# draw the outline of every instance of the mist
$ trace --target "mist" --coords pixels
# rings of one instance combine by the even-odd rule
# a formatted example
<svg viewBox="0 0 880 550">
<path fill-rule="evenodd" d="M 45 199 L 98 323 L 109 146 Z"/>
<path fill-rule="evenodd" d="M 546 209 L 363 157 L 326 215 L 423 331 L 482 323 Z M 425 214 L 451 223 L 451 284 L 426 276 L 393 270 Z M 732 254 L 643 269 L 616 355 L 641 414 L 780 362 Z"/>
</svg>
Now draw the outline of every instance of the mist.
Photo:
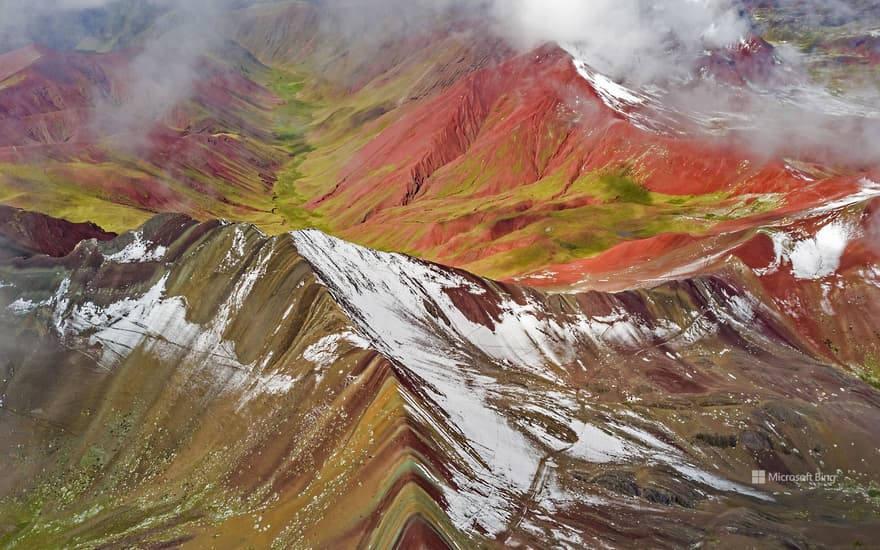
<svg viewBox="0 0 880 550">
<path fill-rule="evenodd" d="M 751 20 L 739 2 L 727 0 L 670 0 L 662 3 L 646 0 L 495 0 L 492 9 L 498 31 L 523 50 L 548 42 L 555 42 L 596 71 L 655 100 L 657 109 L 672 110 L 684 121 L 711 121 L 711 128 L 703 128 L 711 137 L 731 139 L 760 157 L 789 156 L 821 162 L 841 162 L 860 166 L 880 162 L 880 148 L 872 145 L 880 141 L 880 102 L 877 88 L 849 89 L 846 94 L 832 94 L 823 84 L 811 79 L 805 55 L 791 45 L 779 44 L 771 52 L 769 79 L 732 86 L 711 73 L 698 70 L 709 52 L 718 52 L 722 60 L 761 31 L 757 23 Z M 780 0 L 798 14 L 798 25 L 855 25 L 862 12 L 842 0 Z"/>
<path fill-rule="evenodd" d="M 525 49 L 546 42 L 556 42 L 600 72 L 614 79 L 642 84 L 656 80 L 688 76 L 691 64 L 704 50 L 728 46 L 746 35 L 750 26 L 748 21 L 725 0 L 671 0 L 660 2 L 645 0 L 595 0 L 588 2 L 573 0 L 496 0 L 493 10 L 500 29 L 514 43 Z"/>
<path fill-rule="evenodd" d="M 477 32 L 494 32 L 523 53 L 545 43 L 556 43 L 594 70 L 637 91 L 664 90 L 657 100 L 694 118 L 719 120 L 718 127 L 754 149 L 756 154 L 835 155 L 859 163 L 880 161 L 880 153 L 868 145 L 880 137 L 877 90 L 863 90 L 862 97 L 835 97 L 809 77 L 803 55 L 793 47 L 780 46 L 774 52 L 774 81 L 735 89 L 697 74 L 698 63 L 708 52 L 731 50 L 758 29 L 736 0 L 497 0 L 314 0 L 313 5 L 323 13 L 323 35 L 335 37 L 367 58 L 382 55 L 382 44 L 399 36 L 426 32 L 455 19 L 468 19 L 481 25 Z M 99 136 L 134 135 L 166 115 L 193 93 L 202 60 L 234 34 L 230 29 L 233 10 L 260 2 L 253 0 L 0 0 L 0 44 L 17 45 L 31 41 L 35 33 L 52 34 L 51 39 L 70 42 L 94 32 L 102 32 L 111 49 L 123 48 L 134 52 L 125 77 L 125 93 L 96 100 L 95 130 Z M 861 11 L 843 0 L 784 0 L 806 25 L 857 24 Z M 146 22 L 130 43 L 116 44 L 97 14 L 130 11 L 136 5 Z M 138 30 L 140 21 L 125 23 Z"/>
<path fill-rule="evenodd" d="M 224 14 L 230 2 L 206 0 L 147 0 L 149 4 L 159 9 L 160 17 L 138 40 L 132 48 L 134 54 L 126 70 L 124 94 L 120 97 L 107 98 L 97 104 L 95 126 L 99 135 L 127 134 L 128 145 L 139 145 L 138 131 L 167 116 L 171 110 L 191 96 L 198 79 L 203 77 L 199 70 L 204 59 L 223 44 L 228 33 L 228 21 Z"/>
<path fill-rule="evenodd" d="M 112 90 L 94 89 L 91 94 L 94 108 L 91 132 L 99 139 L 112 139 L 116 148 L 130 148 L 146 143 L 145 130 L 168 114 L 183 101 L 190 97 L 199 78 L 199 66 L 205 57 L 222 45 L 229 33 L 226 13 L 234 0 L 0 0 L 0 43 L 7 51 L 32 42 L 55 49 L 111 51 L 126 50 L 128 63 L 121 69 L 115 68 L 111 78 L 115 83 Z"/>
</svg>

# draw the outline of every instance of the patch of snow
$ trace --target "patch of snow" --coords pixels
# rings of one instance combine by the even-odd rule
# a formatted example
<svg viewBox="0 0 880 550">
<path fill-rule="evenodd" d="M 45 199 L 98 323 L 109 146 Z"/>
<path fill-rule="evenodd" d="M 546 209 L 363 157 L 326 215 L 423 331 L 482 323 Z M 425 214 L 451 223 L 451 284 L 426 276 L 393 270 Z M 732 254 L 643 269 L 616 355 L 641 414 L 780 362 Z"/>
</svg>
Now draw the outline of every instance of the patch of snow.
<svg viewBox="0 0 880 550">
<path fill-rule="evenodd" d="M 565 452 L 571 456 L 594 463 L 621 462 L 628 458 L 638 455 L 640 451 L 638 447 L 627 440 L 606 432 L 595 426 L 575 419 L 570 426 L 578 435 L 578 441 Z"/>
<path fill-rule="evenodd" d="M 851 235 L 851 228 L 840 222 L 832 222 L 819 230 L 813 238 L 806 239 L 795 243 L 789 255 L 789 259 L 792 265 L 792 272 L 797 279 L 818 279 L 826 277 L 835 273 L 840 264 L 840 260 Z"/>
<path fill-rule="evenodd" d="M 861 275 L 865 281 L 874 286 L 880 288 L 880 266 L 874 265 L 867 269 L 861 271 Z"/>
<path fill-rule="evenodd" d="M 821 287 L 822 291 L 822 297 L 820 302 L 820 306 L 825 314 L 831 316 L 835 315 L 834 309 L 830 299 L 830 294 L 833 286 L 829 283 L 822 283 Z"/>
<path fill-rule="evenodd" d="M 70 304 L 69 291 L 71 282 L 70 277 L 66 277 L 59 285 L 55 293 L 49 300 L 49 305 L 54 305 L 53 318 L 53 324 L 58 334 L 64 334 L 64 316 Z"/>
<path fill-rule="evenodd" d="M 670 465 L 680 473 L 690 479 L 708 486 L 720 491 L 729 492 L 734 492 L 745 495 L 765 501 L 773 501 L 771 497 L 759 491 L 743 485 L 722 478 L 688 464 L 682 463 L 671 463 Z"/>
<path fill-rule="evenodd" d="M 579 73 L 583 78 L 589 82 L 607 105 L 616 110 L 643 104 L 646 100 L 643 96 L 605 76 L 597 72 L 591 71 L 585 62 L 579 60 L 575 60 L 575 65 Z"/>
<path fill-rule="evenodd" d="M 804 171 L 800 169 L 795 167 L 788 163 L 785 164 L 785 169 L 793 176 L 803 181 L 808 182 L 813 182 L 817 180 L 810 176 Z"/>
<path fill-rule="evenodd" d="M 99 305 L 90 301 L 79 304 L 72 303 L 70 292 L 70 278 L 65 279 L 46 305 L 53 306 L 53 324 L 60 337 L 68 340 L 85 338 L 90 346 L 100 347 L 102 353 L 94 359 L 102 368 L 111 369 L 137 349 L 164 359 L 185 362 L 193 365 L 206 364 L 218 369 L 218 381 L 222 381 L 230 388 L 241 388 L 247 380 L 255 374 L 256 364 L 245 365 L 240 362 L 235 351 L 234 343 L 225 339 L 224 335 L 234 313 L 240 309 L 256 283 L 264 273 L 271 255 L 266 246 L 260 253 L 255 266 L 241 276 L 208 324 L 202 326 L 187 319 L 187 305 L 184 297 L 167 295 L 167 284 L 170 274 L 165 274 L 139 297 L 128 297 L 106 305 Z"/>
<path fill-rule="evenodd" d="M 649 97 L 639 92 L 634 91 L 591 69 L 587 63 L 575 57 L 573 61 L 576 71 L 593 89 L 607 107 L 624 117 L 639 129 L 649 132 L 655 132 L 656 123 L 647 119 L 637 108 L 643 106 L 649 102 Z"/>
<path fill-rule="evenodd" d="M 132 242 L 116 253 L 106 256 L 106 259 L 112 262 L 121 263 L 149 262 L 160 261 L 164 256 L 167 250 L 166 247 L 156 245 L 145 240 L 141 231 L 136 231 L 132 233 Z"/>
<path fill-rule="evenodd" d="M 245 233 L 241 226 L 235 225 L 233 232 L 233 238 L 232 243 L 223 259 L 221 263 L 221 269 L 230 269 L 239 261 L 243 259 L 245 255 L 245 249 L 247 242 Z"/>
<path fill-rule="evenodd" d="M 836 218 L 818 230 L 814 236 L 803 237 L 780 231 L 768 232 L 774 246 L 774 259 L 768 267 L 756 271 L 760 276 L 775 272 L 783 265 L 790 264 L 793 276 L 801 280 L 813 280 L 825 278 L 834 274 L 839 267 L 842 256 L 850 240 L 857 235 L 857 231 L 852 225 Z"/>
<path fill-rule="evenodd" d="M 548 270 L 543 270 L 543 271 L 525 276 L 521 276 L 515 277 L 515 281 L 532 280 L 553 281 L 558 277 L 558 273 Z"/>
<path fill-rule="evenodd" d="M 636 315 L 627 312 L 617 308 L 610 315 L 578 318 L 575 326 L 577 332 L 588 334 L 596 343 L 610 346 L 615 345 L 630 349 L 636 349 L 648 345 L 655 339 L 664 339 L 670 336 L 678 327 L 673 323 L 662 319 L 653 327 Z"/>
<path fill-rule="evenodd" d="M 315 365 L 319 372 L 318 379 L 319 383 L 323 375 L 322 371 L 339 359 L 339 348 L 341 343 L 346 342 L 352 346 L 361 349 L 365 349 L 369 348 L 369 342 L 350 331 L 337 334 L 331 334 L 324 337 L 320 340 L 306 348 L 303 352 L 302 357 Z"/>
<path fill-rule="evenodd" d="M 25 316 L 41 306 L 49 305 L 49 301 L 37 302 L 20 298 L 6 306 L 14 314 L 20 316 Z"/>
<path fill-rule="evenodd" d="M 250 388 L 243 394 L 239 404 L 239 410 L 248 403 L 264 395 L 282 395 L 288 393 L 293 390 L 299 380 L 299 378 L 279 373 L 263 375 L 256 376 Z"/>
<path fill-rule="evenodd" d="M 168 278 L 167 274 L 139 298 L 126 298 L 103 307 L 90 302 L 74 306 L 56 318 L 56 324 L 62 337 L 66 338 L 86 336 L 89 344 L 101 348 L 100 364 L 108 369 L 127 357 L 139 346 L 143 346 L 144 351 L 166 358 L 181 354 L 191 358 L 201 357 L 210 359 L 211 364 L 238 369 L 246 368 L 236 358 L 233 344 L 223 339 L 222 334 L 225 327 L 214 323 L 206 328 L 186 320 L 186 303 L 182 297 L 166 297 L 166 286 Z"/>
</svg>

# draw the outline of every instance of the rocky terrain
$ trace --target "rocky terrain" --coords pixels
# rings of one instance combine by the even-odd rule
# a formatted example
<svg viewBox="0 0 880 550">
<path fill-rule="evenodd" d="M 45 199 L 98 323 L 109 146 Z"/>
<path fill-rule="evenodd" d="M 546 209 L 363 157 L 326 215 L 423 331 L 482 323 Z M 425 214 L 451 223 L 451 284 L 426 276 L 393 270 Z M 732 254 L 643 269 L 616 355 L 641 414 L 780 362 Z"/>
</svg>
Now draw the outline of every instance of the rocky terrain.
<svg viewBox="0 0 880 550">
<path fill-rule="evenodd" d="M 68 257 L 13 259 L 0 268 L 3 376 L 1 429 L 4 434 L 2 540 L 11 547 L 62 547 L 194 545 L 236 546 L 244 540 L 273 547 L 539 545 L 630 545 L 642 540 L 664 548 L 706 542 L 721 546 L 761 540 L 796 546 L 848 537 L 857 542 L 876 532 L 876 448 L 870 436 L 879 416 L 877 391 L 846 367 L 847 334 L 840 334 L 822 350 L 796 319 L 823 298 L 823 281 L 804 283 L 797 304 L 785 309 L 754 284 L 755 272 L 744 262 L 644 290 L 553 294 L 488 280 L 402 255 L 375 252 L 311 230 L 269 238 L 250 226 L 163 216 L 111 241 L 84 240 Z M 827 486 L 751 485 L 751 470 L 758 468 L 790 473 L 835 472 L 838 482 Z M 846 310 L 855 318 L 876 315 L 877 282 L 847 289 L 862 299 Z M 867 352 L 876 358 L 876 335 L 861 333 Z"/>
<path fill-rule="evenodd" d="M 876 8 L 868 1 L 811 10 L 798 1 L 743 2 L 737 16 L 749 20 L 739 41 L 702 49 L 680 71 L 646 80 L 600 72 L 585 43 L 561 41 L 523 45 L 501 31 L 493 2 L 413 9 L 377 1 L 368 11 L 343 2 L 279 1 L 181 5 L 149 0 L 121 0 L 42 12 L 11 31 L 0 21 L 0 470 L 0 548 L 868 548 L 880 535 L 880 331 L 880 161 L 872 145 L 880 130 L 876 101 Z"/>
</svg>

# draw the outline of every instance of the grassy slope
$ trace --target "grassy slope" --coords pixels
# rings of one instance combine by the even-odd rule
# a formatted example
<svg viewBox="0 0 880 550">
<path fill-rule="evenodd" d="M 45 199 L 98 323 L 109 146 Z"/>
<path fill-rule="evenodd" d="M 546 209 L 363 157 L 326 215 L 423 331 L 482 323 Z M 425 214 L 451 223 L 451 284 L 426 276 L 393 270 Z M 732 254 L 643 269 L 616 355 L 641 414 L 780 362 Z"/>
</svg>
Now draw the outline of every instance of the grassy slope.
<svg viewBox="0 0 880 550">
<path fill-rule="evenodd" d="M 439 195 L 385 211 L 373 222 L 352 227 L 334 223 L 331 213 L 341 205 L 330 202 L 309 210 L 306 204 L 332 190 L 339 170 L 367 142 L 400 114 L 392 112 L 372 123 L 352 127 L 353 115 L 392 100 L 406 85 L 405 77 L 382 86 L 368 87 L 353 95 L 341 98 L 311 88 L 303 77 L 277 70 L 270 88 L 288 103 L 278 111 L 277 133 L 292 156 L 275 185 L 275 207 L 284 220 L 260 225 L 272 232 L 315 226 L 374 248 L 406 252 L 439 261 L 467 267 L 483 275 L 498 277 L 527 272 L 543 265 L 592 256 L 623 241 L 644 238 L 668 232 L 704 233 L 718 222 L 767 210 L 778 205 L 778 197 L 766 196 L 748 205 L 743 197 L 729 198 L 725 193 L 699 196 L 669 196 L 646 191 L 633 177 L 616 172 L 586 173 L 565 190 L 562 169 L 539 181 L 486 197 L 472 196 L 478 173 L 483 180 L 492 179 L 492 174 L 466 162 L 456 170 L 461 186 L 445 188 Z M 464 230 L 450 230 L 449 242 L 427 247 L 419 243 L 435 227 L 457 227 L 456 220 L 480 218 Z M 536 212 L 541 218 L 512 233 L 493 238 L 492 225 Z M 562 206 L 576 199 L 588 200 L 592 204 L 574 208 Z M 510 213 L 522 204 L 533 205 L 524 213 Z M 485 251 L 490 247 L 499 249 L 498 254 Z"/>
<path fill-rule="evenodd" d="M 535 183 L 499 193 L 489 198 L 468 195 L 474 181 L 467 161 L 458 170 L 462 185 L 446 189 L 438 196 L 383 213 L 381 222 L 362 227 L 347 227 L 334 222 L 327 214 L 339 206 L 332 203 L 310 210 L 304 205 L 333 189 L 338 171 L 359 149 L 401 114 L 393 112 L 358 126 L 365 113 L 397 100 L 424 67 L 418 66 L 395 79 L 364 88 L 353 95 L 340 96 L 296 68 L 276 69 L 256 77 L 284 102 L 270 113 L 274 143 L 256 143 L 254 147 L 280 151 L 287 159 L 278 171 L 272 193 L 246 192 L 204 172 L 188 171 L 187 177 L 249 208 L 219 203 L 196 191 L 189 182 L 175 180 L 173 175 L 163 174 L 144 162 L 117 156 L 105 163 L 63 162 L 0 166 L 0 202 L 35 210 L 74 221 L 91 221 L 117 233 L 136 227 L 156 213 L 125 194 L 108 192 L 107 180 L 119 180 L 117 186 L 138 185 L 137 181 L 160 179 L 175 199 L 169 209 L 182 210 L 201 218 L 221 217 L 254 223 L 273 234 L 311 226 L 336 233 L 372 247 L 406 252 L 465 266 L 480 273 L 496 277 L 532 271 L 544 264 L 591 256 L 623 241 L 670 232 L 702 232 L 716 221 L 737 214 L 738 204 L 721 196 L 670 197 L 647 192 L 632 179 L 616 173 L 587 173 L 561 194 L 564 185 L 558 171 Z M 429 230 L 475 214 L 483 220 L 456 235 L 456 245 L 424 247 L 416 244 Z M 533 204 L 543 217 L 514 232 L 492 239 L 491 226 L 518 216 L 509 212 L 521 203 Z M 574 208 L 561 207 L 567 201 L 586 198 L 595 204 Z M 491 245 L 499 248 L 498 254 L 481 251 Z M 484 181 L 492 177 L 491 170 L 480 175 Z"/>
<path fill-rule="evenodd" d="M 445 176 L 446 187 L 405 207 L 389 208 L 364 225 L 338 219 L 339 211 L 352 212 L 345 220 L 361 220 L 366 212 L 335 197 L 315 208 L 306 206 L 334 189 L 341 169 L 371 139 L 411 108 L 400 101 L 433 66 L 417 59 L 349 94 L 339 93 L 314 75 L 314 70 L 291 62 L 268 70 L 250 70 L 248 76 L 271 91 L 282 103 L 267 111 L 245 109 L 238 114 L 256 125 L 268 124 L 275 139 L 259 141 L 230 129 L 224 134 L 249 148 L 284 160 L 274 172 L 276 179 L 270 191 L 254 172 L 234 164 L 230 169 L 241 180 L 236 182 L 193 168 L 181 173 L 161 173 L 155 166 L 116 154 L 100 165 L 82 161 L 0 166 L 0 201 L 76 221 L 92 221 L 117 233 L 137 226 L 157 211 L 180 210 L 201 219 L 220 217 L 249 222 L 272 234 L 313 226 L 375 248 L 401 251 L 460 266 L 491 277 L 505 277 L 533 271 L 547 264 L 591 257 L 622 242 L 673 232 L 704 233 L 720 221 L 764 211 L 776 207 L 780 197 L 767 195 L 752 203 L 721 194 L 676 197 L 651 193 L 640 186 L 638 171 L 623 173 L 615 168 L 583 174 L 570 185 L 564 179 L 565 167 L 548 173 L 541 180 L 487 195 L 473 192 L 491 181 L 498 166 L 484 166 L 481 159 L 466 157 Z M 123 189 L 140 186 L 141 181 L 159 182 L 168 199 L 157 207 Z M 550 155 L 558 145 L 551 134 L 539 155 Z M 219 201 L 198 188 L 217 190 L 227 200 Z M 497 163 L 506 162 L 505 150 L 497 151 Z M 391 165 L 374 171 L 375 176 L 394 169 Z M 145 184 L 140 193 L 153 194 L 153 188 Z"/>
</svg>

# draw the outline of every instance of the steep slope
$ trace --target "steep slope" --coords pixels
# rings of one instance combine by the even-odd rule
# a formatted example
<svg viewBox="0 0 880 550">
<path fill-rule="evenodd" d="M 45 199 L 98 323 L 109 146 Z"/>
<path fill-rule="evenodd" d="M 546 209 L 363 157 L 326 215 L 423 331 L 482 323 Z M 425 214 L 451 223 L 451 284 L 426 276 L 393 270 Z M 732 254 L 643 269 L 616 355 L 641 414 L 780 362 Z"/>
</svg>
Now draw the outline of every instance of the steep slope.
<svg viewBox="0 0 880 550">
<path fill-rule="evenodd" d="M 117 235 L 105 231 L 93 224 L 86 223 L 78 224 L 31 212 L 0 206 L 0 256 L 5 260 L 16 258 L 27 258 L 37 255 L 60 257 L 70 254 L 79 242 L 87 239 L 110 240 Z"/>
<path fill-rule="evenodd" d="M 275 143 L 268 114 L 281 100 L 251 80 L 234 63 L 256 76 L 269 72 L 241 50 L 230 45 L 214 59 L 201 58 L 192 88 L 172 91 L 161 88 L 169 83 L 151 84 L 150 75 L 139 74 L 144 53 L 136 49 L 104 54 L 55 51 L 32 47 L 0 55 L 0 158 L 0 184 L 6 204 L 32 208 L 81 221 L 96 220 L 118 230 L 131 229 L 157 211 L 184 211 L 203 217 L 224 215 L 242 217 L 271 211 L 271 195 L 276 171 L 288 157 Z"/>
<path fill-rule="evenodd" d="M 734 132 L 731 140 L 717 137 L 725 125 L 749 125 L 740 112 L 698 113 L 674 101 L 678 89 L 654 94 L 614 82 L 562 48 L 551 44 L 519 55 L 471 13 L 452 11 L 415 27 L 376 12 L 353 18 L 348 8 L 310 2 L 274 2 L 233 6 L 227 14 L 231 41 L 215 46 L 193 66 L 192 80 L 166 110 L 144 111 L 136 89 L 143 45 L 101 54 L 26 47 L 0 57 L 0 202 L 78 221 L 91 221 L 116 232 L 133 228 L 157 212 L 183 212 L 200 220 L 219 217 L 252 222 L 271 234 L 313 226 L 369 247 L 406 252 L 496 278 L 519 276 L 553 265 L 591 258 L 618 245 L 684 234 L 697 239 L 727 230 L 725 223 L 775 211 L 783 214 L 794 202 L 805 208 L 857 188 L 862 177 L 880 179 L 877 166 L 835 157 L 838 153 L 797 146 L 764 152 L 762 135 Z M 716 82 L 737 101 L 755 101 L 774 94 L 760 87 L 789 76 L 771 44 L 755 36 L 731 48 L 712 51 L 695 68 L 695 79 Z M 180 30 L 166 20 L 155 32 L 171 41 Z M 848 113 L 853 132 L 864 121 Z"/>
<path fill-rule="evenodd" d="M 14 314 L 4 322 L 3 453 L 3 546 L 34 547 L 154 546 L 178 545 L 209 529 L 212 543 L 238 544 L 246 530 L 251 539 L 329 547 L 371 536 L 383 526 L 380 494 L 388 493 L 387 507 L 414 514 L 423 508 L 396 493 L 420 494 L 403 471 L 400 489 L 377 462 L 371 467 L 371 455 L 407 464 L 406 452 L 384 447 L 406 429 L 387 364 L 367 347 L 296 254 L 289 239 L 269 241 L 251 228 L 196 223 L 186 218 L 163 217 L 105 246 L 86 241 L 70 257 L 57 261 L 35 259 L 4 271 L 26 288 L 4 311 Z M 339 519 L 317 520 L 332 506 L 352 506 L 349 531 Z M 364 479 L 373 493 L 357 489 Z"/>
<path fill-rule="evenodd" d="M 251 227 L 162 215 L 135 231 L 108 242 L 82 241 L 68 257 L 7 260 L 0 267 L 1 451 L 0 540 L 7 547 L 192 546 L 432 547 L 590 545 L 677 547 L 709 541 L 735 545 L 759 537 L 790 545 L 868 540 L 878 532 L 872 488 L 878 477 L 870 435 L 880 416 L 880 393 L 814 350 L 771 299 L 752 291 L 747 267 L 629 292 L 552 295 L 402 256 L 368 250 L 311 230 L 269 238 Z M 752 468 L 790 473 L 839 472 L 835 484 L 750 486 Z M 870 316 L 873 293 L 859 301 Z M 849 516 L 854 505 L 867 512 L 859 520 Z M 876 350 L 878 339 L 868 333 L 864 343 Z"/>
<path fill-rule="evenodd" d="M 336 183 L 304 206 L 322 214 L 329 228 L 349 239 L 381 248 L 402 250 L 435 260 L 499 276 L 508 276 L 565 260 L 588 257 L 627 240 L 673 232 L 699 234 L 710 232 L 721 222 L 780 209 L 797 200 L 809 207 L 844 189 L 856 190 L 865 168 L 828 165 L 758 154 L 752 146 L 699 133 L 672 133 L 650 127 L 653 107 L 621 104 L 630 92 L 595 72 L 558 47 L 548 46 L 467 76 L 443 94 L 410 108 L 359 150 L 339 171 Z M 310 161 L 303 162 L 303 189 L 319 189 L 308 176 Z M 750 67 L 735 69 L 747 74 L 764 70 Z M 726 67 L 722 59 L 713 63 Z"/>
</svg>

